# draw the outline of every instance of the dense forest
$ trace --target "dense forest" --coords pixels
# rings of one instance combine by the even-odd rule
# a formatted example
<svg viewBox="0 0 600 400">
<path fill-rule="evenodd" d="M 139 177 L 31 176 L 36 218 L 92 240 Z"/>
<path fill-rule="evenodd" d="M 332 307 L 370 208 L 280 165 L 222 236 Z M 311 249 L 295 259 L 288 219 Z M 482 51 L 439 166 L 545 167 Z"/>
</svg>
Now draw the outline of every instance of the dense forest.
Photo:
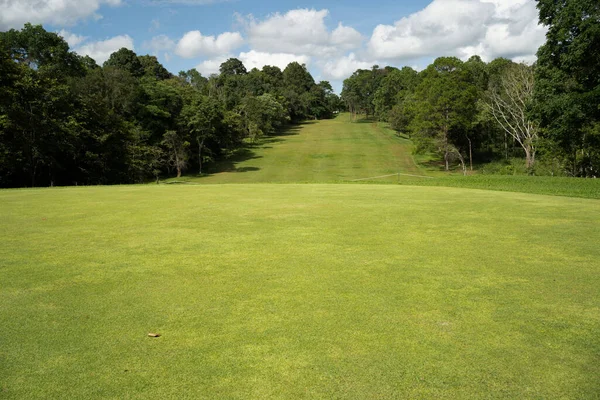
<svg viewBox="0 0 600 400">
<path fill-rule="evenodd" d="M 103 66 L 98 66 L 93 59 L 72 53 L 63 38 L 38 26 L 27 25 L 22 29 L 0 33 L 0 187 L 109 184 L 144 182 L 162 175 L 181 175 L 184 170 L 202 174 L 203 163 L 227 156 L 245 143 L 274 132 L 283 125 L 309 119 L 330 118 L 340 107 L 340 100 L 327 81 L 316 83 L 306 67 L 297 63 L 290 63 L 285 70 L 271 66 L 248 71 L 238 59 L 230 59 L 220 66 L 220 74 L 206 78 L 193 69 L 173 77 L 153 56 L 140 56 L 125 48 L 113 53 Z"/>
<path fill-rule="evenodd" d="M 600 3 L 592 0 L 559 2 L 548 0 L 538 0 L 541 22 L 549 27 L 546 44 L 539 49 L 537 62 L 533 65 L 518 64 L 502 57 L 486 64 L 477 55 L 464 62 L 454 57 L 440 57 L 420 73 L 408 67 L 400 68 L 375 66 L 370 70 L 358 70 L 344 82 L 342 98 L 355 118 L 360 113 L 390 123 L 393 128 L 411 137 L 418 153 L 430 155 L 441 162 L 446 170 L 459 164 L 465 172 L 473 167 L 473 163 L 491 163 L 502 172 L 516 171 L 511 160 L 522 157 L 523 173 L 591 177 L 600 177 Z"/>
<path fill-rule="evenodd" d="M 226 157 L 246 143 L 275 132 L 285 125 L 308 119 L 330 118 L 338 110 L 347 109 L 356 119 L 358 114 L 390 123 L 393 128 L 412 139 L 416 150 L 447 170 L 459 167 L 465 173 L 475 165 L 492 173 L 516 172 L 584 177 L 600 176 L 600 5 L 594 0 L 559 2 L 538 0 L 541 22 L 549 28 L 546 44 L 539 49 L 537 62 L 530 66 L 501 58 L 486 63 L 477 55 L 464 62 L 454 57 L 440 57 L 419 73 L 412 68 L 378 67 L 357 71 L 345 81 L 340 99 L 326 80 L 317 84 L 305 66 L 294 62 L 283 69 L 271 66 L 249 71 L 235 57 L 222 64 L 219 73 L 206 78 L 194 69 L 173 75 L 152 56 L 140 56 L 125 48 L 113 53 L 102 66 L 71 51 L 63 38 L 38 26 L 27 24 L 23 29 L 0 32 L 0 187 L 108 184 L 144 182 L 164 176 L 179 176 L 185 171 L 202 174 L 203 164 Z"/>
</svg>

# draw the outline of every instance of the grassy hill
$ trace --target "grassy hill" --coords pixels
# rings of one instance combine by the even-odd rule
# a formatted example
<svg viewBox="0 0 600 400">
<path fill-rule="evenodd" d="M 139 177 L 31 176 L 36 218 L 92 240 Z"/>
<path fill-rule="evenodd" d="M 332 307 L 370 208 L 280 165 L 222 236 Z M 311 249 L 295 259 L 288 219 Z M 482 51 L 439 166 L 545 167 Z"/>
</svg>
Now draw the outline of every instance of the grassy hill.
<svg viewBox="0 0 600 400">
<path fill-rule="evenodd" d="M 324 182 L 337 182 L 397 173 L 424 175 L 420 168 L 416 165 L 411 154 L 412 146 L 410 141 L 396 136 L 394 132 L 380 124 L 368 121 L 351 124 L 349 115 L 344 114 L 334 120 L 311 121 L 284 131 L 281 135 L 264 138 L 254 145 L 240 151 L 229 160 L 213 167 L 208 176 L 198 177 L 189 176 L 183 180 L 200 183 L 241 183 Z M 391 177 L 390 182 L 397 178 Z"/>
<path fill-rule="evenodd" d="M 600 200 L 577 197 L 599 198 L 598 181 L 528 177 L 444 176 L 424 170 L 435 178 L 395 177 L 345 184 L 328 184 L 395 173 L 425 175 L 411 158 L 411 144 L 376 123 L 350 123 L 343 116 L 335 120 L 305 124 L 281 136 L 266 138 L 206 176 L 185 178 L 189 184 L 2 190 L 0 199 L 0 398 L 216 398 L 239 399 L 292 398 L 445 398 L 449 399 L 514 398 L 600 398 Z"/>
<path fill-rule="evenodd" d="M 201 176 L 190 174 L 179 179 L 165 179 L 165 183 L 217 184 L 232 183 L 333 183 L 392 184 L 473 188 L 590 198 L 600 198 L 600 180 L 551 177 L 509 176 L 464 176 L 460 173 L 447 174 L 433 165 L 421 166 L 415 162 L 412 154 L 413 146 L 410 140 L 400 137 L 384 124 L 369 121 L 351 122 L 349 114 L 343 114 L 333 120 L 311 121 L 291 128 L 276 136 L 266 137 L 238 152 L 229 159 L 211 167 L 208 174 Z"/>
</svg>

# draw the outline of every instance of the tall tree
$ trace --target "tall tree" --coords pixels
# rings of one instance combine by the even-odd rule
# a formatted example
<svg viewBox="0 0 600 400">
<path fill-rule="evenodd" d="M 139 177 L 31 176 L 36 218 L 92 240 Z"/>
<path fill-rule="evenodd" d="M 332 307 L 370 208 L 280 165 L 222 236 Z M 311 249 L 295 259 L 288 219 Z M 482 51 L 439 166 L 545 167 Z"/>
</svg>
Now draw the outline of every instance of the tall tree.
<svg viewBox="0 0 600 400">
<path fill-rule="evenodd" d="M 525 152 L 527 169 L 531 171 L 534 166 L 539 130 L 537 123 L 527 116 L 532 103 L 534 88 L 534 68 L 523 64 L 514 64 L 504 70 L 498 83 L 491 83 L 485 104 L 497 123 L 509 135 L 518 142 Z"/>
<path fill-rule="evenodd" d="M 537 0 L 541 23 L 548 27 L 547 41 L 538 51 L 538 62 L 536 70 L 536 87 L 535 92 L 536 102 L 535 115 L 540 121 L 544 137 L 556 144 L 570 165 L 572 175 L 591 176 L 600 174 L 600 150 L 598 146 L 597 133 L 600 129 L 600 55 L 600 3 L 596 0 Z"/>
<path fill-rule="evenodd" d="M 432 145 L 443 157 L 446 171 L 448 171 L 450 163 L 453 157 L 457 157 L 465 169 L 463 156 L 457 145 L 469 131 L 471 122 L 476 112 L 477 91 L 468 72 L 464 67 L 464 63 L 455 57 L 443 57 L 435 60 L 423 73 L 423 78 L 415 90 L 414 117 L 410 125 L 413 135 L 424 145 Z"/>
<path fill-rule="evenodd" d="M 112 67 L 124 70 L 128 72 L 133 76 L 137 78 L 143 76 L 146 72 L 141 62 L 135 52 L 129 49 L 125 48 L 121 48 L 121 49 L 111 54 L 108 60 L 104 62 L 104 67 Z"/>
<path fill-rule="evenodd" d="M 243 64 L 239 59 L 231 58 L 226 61 L 220 65 L 220 71 L 221 75 L 243 75 L 247 74 L 247 70 Z"/>
</svg>

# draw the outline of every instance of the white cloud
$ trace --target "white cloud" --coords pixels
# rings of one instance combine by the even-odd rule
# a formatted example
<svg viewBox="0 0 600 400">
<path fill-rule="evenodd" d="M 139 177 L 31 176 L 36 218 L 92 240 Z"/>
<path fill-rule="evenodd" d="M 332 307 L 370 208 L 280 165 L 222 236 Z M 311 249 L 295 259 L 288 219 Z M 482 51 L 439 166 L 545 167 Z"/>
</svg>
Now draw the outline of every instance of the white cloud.
<svg viewBox="0 0 600 400">
<path fill-rule="evenodd" d="M 67 42 L 70 47 L 70 48 L 74 48 L 88 39 L 88 37 L 86 37 L 72 33 L 63 29 L 64 30 L 62 30 L 56 33 L 60 36 Z"/>
<path fill-rule="evenodd" d="M 304 54 L 312 56 L 327 56 L 338 55 L 345 51 L 359 47 L 363 41 L 360 33 L 351 27 L 344 26 L 340 23 L 334 31 L 330 32 L 325 23 L 325 18 L 329 15 L 329 11 L 325 9 L 318 11 L 314 9 L 295 9 L 284 14 L 276 13 L 271 15 L 262 21 L 256 20 L 253 16 L 241 17 L 240 20 L 246 27 L 249 42 L 254 50 L 269 53 L 283 53 Z"/>
<path fill-rule="evenodd" d="M 250 50 L 252 51 L 240 53 L 239 58 L 241 60 L 248 71 L 254 68 L 262 69 L 265 65 L 276 66 L 283 70 L 289 64 L 295 61 L 301 64 L 309 64 L 311 60 L 310 56 L 302 55 L 298 55 L 287 53 L 270 53 L 258 52 L 254 50 Z"/>
<path fill-rule="evenodd" d="M 400 20 L 393 25 L 380 25 L 375 28 L 368 45 L 369 53 L 376 58 L 399 61 L 431 56 L 454 55 L 466 58 L 474 54 L 480 55 L 487 60 L 501 56 L 512 58 L 530 58 L 544 42 L 546 29 L 538 23 L 538 14 L 533 0 L 435 0 L 424 9 Z"/>
<path fill-rule="evenodd" d="M 226 54 L 242 45 L 244 40 L 239 32 L 226 32 L 221 34 L 215 38 L 215 36 L 203 36 L 200 31 L 190 31 L 181 38 L 177 44 L 175 51 L 176 54 L 184 58 L 193 58 L 205 55 L 214 56 L 222 54 Z"/>
<path fill-rule="evenodd" d="M 124 47 L 131 50 L 134 50 L 134 46 L 133 39 L 128 35 L 121 35 L 101 41 L 90 42 L 75 49 L 76 52 L 81 55 L 87 55 L 94 59 L 99 64 L 104 63 L 110 56 L 114 52 Z"/>
<path fill-rule="evenodd" d="M 340 80 L 348 78 L 351 75 L 358 69 L 371 69 L 373 65 L 378 64 L 374 62 L 363 61 L 357 58 L 357 57 L 354 53 L 350 53 L 349 55 L 333 60 L 325 62 L 322 66 L 322 74 L 327 79 Z"/>
<path fill-rule="evenodd" d="M 13 28 L 21 28 L 26 22 L 30 22 L 34 24 L 50 24 L 58 26 L 70 26 L 81 20 L 91 17 L 100 17 L 96 12 L 102 5 L 117 6 L 121 4 L 123 0 L 2 0 L 0 3 L 0 31 L 7 30 Z"/>
<path fill-rule="evenodd" d="M 209 76 L 212 74 L 218 74 L 219 72 L 220 65 L 226 61 L 233 56 L 229 55 L 225 55 L 204 61 L 195 67 L 203 76 Z"/>
<path fill-rule="evenodd" d="M 172 50 L 176 46 L 175 42 L 166 35 L 159 35 L 154 37 L 149 41 L 144 42 L 142 45 L 143 48 L 151 50 L 155 56 L 159 51 Z"/>
<path fill-rule="evenodd" d="M 363 38 L 361 34 L 353 28 L 345 26 L 340 22 L 335 30 L 331 34 L 331 44 L 342 46 L 344 48 L 352 49 L 360 46 L 363 40 Z"/>
</svg>

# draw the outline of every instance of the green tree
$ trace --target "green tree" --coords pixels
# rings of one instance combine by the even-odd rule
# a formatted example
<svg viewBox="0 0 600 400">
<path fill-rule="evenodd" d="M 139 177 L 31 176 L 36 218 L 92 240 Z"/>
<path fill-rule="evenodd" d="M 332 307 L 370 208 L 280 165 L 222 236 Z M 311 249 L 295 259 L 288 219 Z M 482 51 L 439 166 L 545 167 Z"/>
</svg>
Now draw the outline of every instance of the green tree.
<svg viewBox="0 0 600 400">
<path fill-rule="evenodd" d="M 477 91 L 468 72 L 464 67 L 464 63 L 455 57 L 443 57 L 435 60 L 422 74 L 422 80 L 415 90 L 414 117 L 409 125 L 420 146 L 432 145 L 443 157 L 446 171 L 448 171 L 452 158 L 457 157 L 465 170 L 464 158 L 457 145 L 460 141 L 469 131 L 471 122 L 476 112 Z"/>
<path fill-rule="evenodd" d="M 220 71 L 221 75 L 243 75 L 247 74 L 247 70 L 243 64 L 239 59 L 234 58 L 230 58 L 225 62 L 220 65 Z"/>
<path fill-rule="evenodd" d="M 207 142 L 217 140 L 216 135 L 218 134 L 223 118 L 222 110 L 218 102 L 214 99 L 193 91 L 187 94 L 186 102 L 181 113 L 181 122 L 183 127 L 196 142 L 198 151 L 197 156 L 198 160 L 198 174 L 202 174 L 203 161 L 211 160 L 210 155 L 203 153 L 206 147 Z"/>
<path fill-rule="evenodd" d="M 130 73 L 134 77 L 138 78 L 144 75 L 146 71 L 135 52 L 126 48 L 121 48 L 121 49 L 111 54 L 109 58 L 103 65 L 105 67 L 112 67 L 124 70 Z"/>
<path fill-rule="evenodd" d="M 183 171 L 187 166 L 188 156 L 189 158 L 188 149 L 190 144 L 183 136 L 183 135 L 174 130 L 165 132 L 161 143 L 165 147 L 167 155 L 167 165 L 176 169 L 177 173 L 177 178 L 181 177 Z"/>
<path fill-rule="evenodd" d="M 377 118 L 384 121 L 388 121 L 390 112 L 394 106 L 402 104 L 406 96 L 413 92 L 419 80 L 418 73 L 413 69 L 409 67 L 405 67 L 400 70 L 396 69 L 391 70 L 386 76 L 382 78 L 378 88 L 373 97 L 374 111 Z"/>
<path fill-rule="evenodd" d="M 535 94 L 536 104 L 534 115 L 539 119 L 544 137 L 555 144 L 561 156 L 568 160 L 571 174 L 582 176 L 599 176 L 600 170 L 597 142 L 598 123 L 600 124 L 600 39 L 600 3 L 596 0 L 537 0 L 541 23 L 548 27 L 547 42 L 538 51 Z"/>
<path fill-rule="evenodd" d="M 143 56 L 138 56 L 138 58 L 146 76 L 154 78 L 160 80 L 164 80 L 172 78 L 172 74 L 161 64 L 155 56 L 145 55 L 141 55 Z"/>
</svg>

